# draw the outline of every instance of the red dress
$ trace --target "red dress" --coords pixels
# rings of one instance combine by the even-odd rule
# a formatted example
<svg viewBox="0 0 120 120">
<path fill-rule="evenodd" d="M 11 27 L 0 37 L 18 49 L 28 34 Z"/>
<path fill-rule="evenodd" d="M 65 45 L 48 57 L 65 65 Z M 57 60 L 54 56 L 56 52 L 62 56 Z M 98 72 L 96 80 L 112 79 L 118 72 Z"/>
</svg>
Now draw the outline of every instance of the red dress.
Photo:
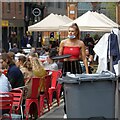
<svg viewBox="0 0 120 120">
<path fill-rule="evenodd" d="M 66 72 L 69 72 L 75 74 L 81 74 L 82 72 L 82 68 L 80 64 L 79 58 L 80 54 L 80 47 L 74 47 L 68 46 L 64 46 L 63 51 L 63 55 L 68 54 L 72 55 L 71 56 L 69 60 L 68 61 L 64 61 L 63 64 L 63 71 L 62 69 L 63 75 L 66 75 Z M 77 60 L 72 60 L 72 59 L 76 59 Z"/>
<path fill-rule="evenodd" d="M 79 59 L 80 51 L 80 47 L 76 47 L 64 46 L 63 53 L 63 55 L 68 54 L 72 55 L 71 56 L 70 59 Z"/>
</svg>

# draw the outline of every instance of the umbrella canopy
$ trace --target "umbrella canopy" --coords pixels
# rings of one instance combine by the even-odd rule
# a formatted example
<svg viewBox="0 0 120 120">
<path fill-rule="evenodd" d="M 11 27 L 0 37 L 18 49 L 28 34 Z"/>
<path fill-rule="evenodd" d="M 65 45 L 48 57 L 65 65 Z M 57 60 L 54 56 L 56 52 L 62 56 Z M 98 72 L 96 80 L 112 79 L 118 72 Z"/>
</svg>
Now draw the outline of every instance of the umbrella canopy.
<svg viewBox="0 0 120 120">
<path fill-rule="evenodd" d="M 58 18 L 62 20 L 67 24 L 73 21 L 73 20 L 68 17 L 65 15 L 62 16 L 62 15 L 55 14 Z"/>
<path fill-rule="evenodd" d="M 63 25 L 60 27 L 60 31 L 64 31 L 68 30 L 68 27 L 73 23 L 77 23 L 77 24 L 79 27 L 81 31 L 111 31 L 112 28 L 117 27 L 118 27 L 118 25 L 108 18 L 105 18 L 105 15 L 104 18 L 102 14 L 100 15 L 99 13 L 95 12 L 87 11 L 89 12 L 87 12 L 73 21 L 65 25 Z"/>
<path fill-rule="evenodd" d="M 59 17 L 65 21 L 66 23 L 66 24 L 71 22 L 74 21 L 65 15 L 61 16 L 63 15 L 58 15 L 58 17 Z"/>
<path fill-rule="evenodd" d="M 103 21 L 110 25 L 114 27 L 119 27 L 119 25 L 106 16 L 102 13 L 100 13 L 100 14 L 96 12 L 92 12 L 93 16 L 94 15 Z"/>
<path fill-rule="evenodd" d="M 65 21 L 68 19 L 66 19 L 62 16 L 56 15 L 52 13 L 46 17 L 41 21 L 35 24 L 28 27 L 28 31 L 59 31 L 59 26 L 64 25 L 67 23 L 68 23 L 68 21 Z M 70 22 L 71 22 L 70 20 L 69 23 Z"/>
</svg>

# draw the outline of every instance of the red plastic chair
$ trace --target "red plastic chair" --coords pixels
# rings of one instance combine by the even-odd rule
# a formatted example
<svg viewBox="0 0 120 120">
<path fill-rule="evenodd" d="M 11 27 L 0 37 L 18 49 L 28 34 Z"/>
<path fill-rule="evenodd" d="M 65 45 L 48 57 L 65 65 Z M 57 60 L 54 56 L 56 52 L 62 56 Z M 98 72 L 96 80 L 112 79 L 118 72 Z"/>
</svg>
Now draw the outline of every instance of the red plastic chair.
<svg viewBox="0 0 120 120">
<path fill-rule="evenodd" d="M 49 100 L 49 95 L 48 91 L 51 85 L 51 75 L 46 75 L 45 78 L 45 90 L 43 94 L 40 94 L 40 105 L 39 103 L 40 107 L 40 115 L 43 115 L 43 110 L 45 106 L 44 101 L 45 98 L 47 101 L 48 111 L 50 111 Z"/>
<path fill-rule="evenodd" d="M 39 89 L 38 90 L 40 83 L 40 78 L 36 78 L 38 77 L 30 79 L 32 80 L 32 90 L 31 97 L 26 99 L 25 107 L 25 111 L 24 111 L 26 115 L 26 120 L 28 120 L 29 116 L 29 113 L 32 117 L 34 111 L 37 111 L 35 110 L 32 111 L 31 108 L 32 105 L 35 105 L 37 107 L 38 117 L 40 116 L 40 113 L 38 101 L 38 97 Z"/>
<path fill-rule="evenodd" d="M 60 103 L 60 93 L 62 85 L 57 82 L 57 79 L 61 77 L 62 75 L 62 70 L 58 70 L 56 71 L 52 71 L 52 77 L 51 84 L 51 88 L 50 86 L 48 93 L 49 91 L 49 102 L 50 106 L 52 106 L 53 94 L 53 92 L 56 92 L 56 96 L 58 107 Z"/>
<path fill-rule="evenodd" d="M 22 120 L 23 118 L 23 112 L 22 105 L 23 95 L 23 91 L 19 88 L 15 88 L 17 89 L 13 89 L 9 92 L 13 94 L 13 110 L 11 110 L 17 114 L 19 113 L 19 110 L 22 116 Z"/>
<path fill-rule="evenodd" d="M 5 115 L 3 114 L 2 118 L 10 118 L 8 119 L 12 120 L 12 115 L 11 117 L 12 111 L 13 99 L 13 95 L 10 93 L 0 93 L 0 111 L 4 112 L 5 113 L 7 113 L 7 115 Z M 7 112 L 5 112 L 5 111 L 6 111 Z"/>
</svg>

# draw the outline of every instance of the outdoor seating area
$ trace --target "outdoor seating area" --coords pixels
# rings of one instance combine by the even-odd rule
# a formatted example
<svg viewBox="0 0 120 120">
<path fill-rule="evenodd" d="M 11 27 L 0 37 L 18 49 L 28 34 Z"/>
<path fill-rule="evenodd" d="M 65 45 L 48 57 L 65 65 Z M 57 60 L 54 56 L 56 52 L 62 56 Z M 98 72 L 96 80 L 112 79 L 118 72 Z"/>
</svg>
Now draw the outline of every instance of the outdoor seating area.
<svg viewBox="0 0 120 120">
<path fill-rule="evenodd" d="M 8 119 L 12 120 L 12 115 L 11 117 L 12 112 L 13 100 L 13 95 L 10 93 L 0 93 L 0 110 L 3 110 L 1 111 L 0 112 L 5 113 L 7 112 L 8 114 L 8 116 L 4 116 L 3 114 L 2 118 L 10 118 Z"/>
<path fill-rule="evenodd" d="M 28 120 L 29 119 L 36 119 L 42 116 L 46 111 L 47 108 L 47 112 L 51 110 L 53 99 L 53 91 L 56 91 L 57 95 L 56 96 L 58 105 L 59 105 L 59 101 L 60 97 L 61 86 L 59 87 L 58 88 L 59 84 L 57 83 L 57 79 L 62 76 L 61 70 L 57 70 L 59 71 L 49 71 L 50 74 L 46 75 L 44 78 L 44 92 L 40 92 L 41 87 L 40 86 L 43 81 L 38 77 L 34 77 L 31 79 L 32 83 L 31 96 L 29 98 L 25 98 L 25 90 L 26 90 L 24 86 L 23 85 L 23 89 L 17 88 L 12 89 L 10 92 L 2 93 L 0 93 L 0 110 L 5 113 L 5 117 L 3 113 L 2 117 L 3 117 L 2 119 L 6 117 L 6 116 L 10 118 L 12 120 L 12 115 L 16 114 L 21 115 L 21 119 L 23 120 L 24 119 Z M 7 110 L 7 111 L 4 110 L 8 109 Z M 53 85 L 54 82 L 54 87 Z M 55 75 L 56 73 L 56 77 Z"/>
</svg>

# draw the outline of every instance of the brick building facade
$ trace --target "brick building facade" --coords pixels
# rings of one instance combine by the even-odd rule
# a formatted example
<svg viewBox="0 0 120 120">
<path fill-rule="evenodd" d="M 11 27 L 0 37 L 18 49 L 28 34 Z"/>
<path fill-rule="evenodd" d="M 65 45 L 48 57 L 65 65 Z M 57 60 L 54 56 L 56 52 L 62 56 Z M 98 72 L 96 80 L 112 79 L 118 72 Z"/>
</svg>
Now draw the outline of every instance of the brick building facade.
<svg viewBox="0 0 120 120">
<path fill-rule="evenodd" d="M 6 50 L 10 49 L 9 48 L 8 45 L 8 41 L 10 36 L 12 32 L 16 32 L 18 40 L 19 41 L 20 41 L 22 34 L 23 36 L 24 28 L 24 2 L 2 2 L 2 47 Z M 7 24 L 4 23 L 6 22 Z"/>
<path fill-rule="evenodd" d="M 77 18 L 77 13 L 78 9 L 77 2 L 71 2 L 73 3 L 69 2 L 67 4 L 67 16 L 72 19 L 73 19 L 73 20 Z"/>
<path fill-rule="evenodd" d="M 11 31 L 15 31 L 17 33 L 18 37 L 19 41 L 20 40 L 24 33 L 27 26 L 34 22 L 34 18 L 35 18 L 32 13 L 32 11 L 36 6 L 40 8 L 42 11 L 42 15 L 40 19 L 41 20 L 49 14 L 53 12 L 54 13 L 60 14 L 62 15 L 66 15 L 70 18 L 74 20 L 75 19 L 78 17 L 78 6 L 77 2 L 56 3 L 46 3 L 42 4 L 39 2 L 35 2 L 34 4 L 34 0 L 33 1 L 25 3 L 26 2 L 2 2 L 2 40 L 3 48 L 4 46 L 6 50 L 7 49 L 6 46 L 7 40 L 11 33 Z M 116 21 L 119 25 L 120 23 L 120 2 L 118 3 L 116 3 Z M 65 32 L 61 32 L 61 37 L 66 37 L 67 33 Z M 45 32 L 47 33 L 43 34 L 49 37 L 50 33 L 49 32 Z"/>
</svg>

